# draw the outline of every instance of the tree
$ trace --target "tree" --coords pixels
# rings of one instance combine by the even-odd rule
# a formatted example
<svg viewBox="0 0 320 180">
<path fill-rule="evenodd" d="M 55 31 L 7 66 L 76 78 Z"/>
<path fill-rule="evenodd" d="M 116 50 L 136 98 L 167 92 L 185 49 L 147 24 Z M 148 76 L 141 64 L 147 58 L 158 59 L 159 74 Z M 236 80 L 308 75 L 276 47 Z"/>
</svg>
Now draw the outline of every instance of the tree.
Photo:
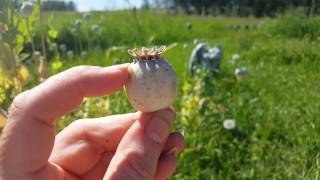
<svg viewBox="0 0 320 180">
<path fill-rule="evenodd" d="M 149 0 L 143 0 L 142 9 L 149 9 L 150 7 L 150 5 Z"/>
</svg>

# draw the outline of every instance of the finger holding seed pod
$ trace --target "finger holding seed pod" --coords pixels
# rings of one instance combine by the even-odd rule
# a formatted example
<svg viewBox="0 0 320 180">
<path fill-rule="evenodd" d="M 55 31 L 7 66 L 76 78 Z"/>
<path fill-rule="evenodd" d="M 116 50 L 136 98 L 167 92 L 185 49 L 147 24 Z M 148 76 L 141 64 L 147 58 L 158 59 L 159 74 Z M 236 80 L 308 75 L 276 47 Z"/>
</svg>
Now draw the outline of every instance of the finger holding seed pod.
<svg viewBox="0 0 320 180">
<path fill-rule="evenodd" d="M 137 110 L 145 112 L 152 112 L 166 108 L 172 104 L 177 94 L 177 80 L 175 71 L 172 67 L 166 60 L 161 57 L 161 55 L 166 49 L 164 46 L 159 48 L 156 47 L 152 48 L 142 48 L 141 50 L 135 49 L 128 51 L 130 55 L 135 59 L 128 67 L 130 75 L 129 82 L 125 85 L 125 89 L 129 100 L 133 107 Z"/>
</svg>

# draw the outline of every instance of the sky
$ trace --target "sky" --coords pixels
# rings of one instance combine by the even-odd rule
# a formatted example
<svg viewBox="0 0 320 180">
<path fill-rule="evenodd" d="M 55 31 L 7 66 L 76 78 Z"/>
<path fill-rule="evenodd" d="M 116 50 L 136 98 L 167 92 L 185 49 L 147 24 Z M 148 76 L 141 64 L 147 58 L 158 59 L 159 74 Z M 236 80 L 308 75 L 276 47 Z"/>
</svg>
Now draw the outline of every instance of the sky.
<svg viewBox="0 0 320 180">
<path fill-rule="evenodd" d="M 78 11 L 82 11 L 99 10 L 107 10 L 105 9 L 111 10 L 128 8 L 129 6 L 127 2 L 129 2 L 131 5 L 132 6 L 140 7 L 142 4 L 142 0 L 63 0 L 67 2 L 72 1 L 77 5 L 77 7 Z"/>
</svg>

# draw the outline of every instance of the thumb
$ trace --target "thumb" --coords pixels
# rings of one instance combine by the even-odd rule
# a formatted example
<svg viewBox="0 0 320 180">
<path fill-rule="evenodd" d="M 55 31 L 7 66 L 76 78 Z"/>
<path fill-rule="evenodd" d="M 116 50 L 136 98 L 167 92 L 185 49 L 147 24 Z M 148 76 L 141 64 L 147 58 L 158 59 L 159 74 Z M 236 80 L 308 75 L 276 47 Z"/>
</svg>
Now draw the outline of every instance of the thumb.
<svg viewBox="0 0 320 180">
<path fill-rule="evenodd" d="M 170 128 L 173 123 L 175 119 L 175 112 L 171 109 L 167 109 L 151 113 L 141 113 L 140 117 L 130 128 L 124 136 L 120 143 L 116 152 L 113 158 L 110 163 L 104 178 L 109 180 L 116 179 L 130 179 L 149 180 L 153 179 L 157 168 L 159 158 L 165 144 L 170 133 Z"/>
</svg>

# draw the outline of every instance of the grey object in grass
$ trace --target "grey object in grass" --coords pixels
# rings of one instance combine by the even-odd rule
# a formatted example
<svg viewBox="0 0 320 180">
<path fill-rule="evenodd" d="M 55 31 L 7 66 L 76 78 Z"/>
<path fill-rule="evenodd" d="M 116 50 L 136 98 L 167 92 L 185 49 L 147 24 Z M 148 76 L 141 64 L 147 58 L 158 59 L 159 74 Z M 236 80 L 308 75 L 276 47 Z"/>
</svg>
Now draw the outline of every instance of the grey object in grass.
<svg viewBox="0 0 320 180">
<path fill-rule="evenodd" d="M 23 2 L 21 8 L 20 7 L 20 12 L 24 17 L 28 17 L 32 15 L 33 9 L 33 3 L 31 2 Z"/>
<path fill-rule="evenodd" d="M 206 43 L 198 43 L 196 47 L 193 50 L 191 56 L 189 60 L 189 72 L 193 75 L 196 69 L 197 69 L 197 65 L 199 65 L 204 69 L 209 71 L 212 72 L 218 73 L 220 69 L 220 65 L 223 58 L 223 50 L 221 46 L 219 45 L 214 46 L 216 47 L 211 47 Z"/>
</svg>

